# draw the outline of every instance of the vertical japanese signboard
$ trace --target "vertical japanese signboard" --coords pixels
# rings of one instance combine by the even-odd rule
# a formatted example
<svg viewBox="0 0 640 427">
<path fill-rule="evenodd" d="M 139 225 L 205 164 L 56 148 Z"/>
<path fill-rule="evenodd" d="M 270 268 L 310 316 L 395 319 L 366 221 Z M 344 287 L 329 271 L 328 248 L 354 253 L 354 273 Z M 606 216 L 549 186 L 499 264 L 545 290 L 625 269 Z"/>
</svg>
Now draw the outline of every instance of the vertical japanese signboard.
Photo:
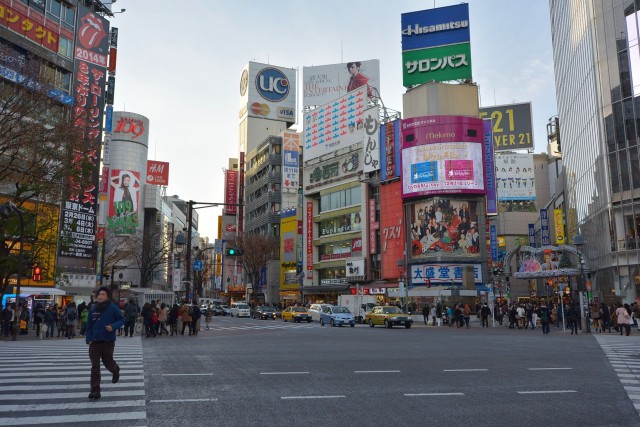
<svg viewBox="0 0 640 427">
<path fill-rule="evenodd" d="M 376 232 L 379 228 L 379 222 L 376 221 L 376 204 L 375 199 L 369 199 L 369 251 L 371 255 L 377 253 L 376 236 Z"/>
<path fill-rule="evenodd" d="M 495 160 L 492 137 L 492 124 L 491 120 L 484 120 L 484 138 L 485 160 L 485 177 L 487 194 L 486 205 L 487 215 L 498 215 L 496 180 L 495 171 Z"/>
<path fill-rule="evenodd" d="M 106 19 L 90 11 L 86 6 L 79 4 L 77 10 L 77 19 L 74 55 L 74 72 L 73 91 L 74 101 L 73 118 L 75 126 L 82 132 L 85 142 L 83 149 L 73 152 L 73 163 L 77 169 L 68 177 L 69 199 L 62 203 L 62 222 L 61 233 L 63 237 L 59 251 L 61 256 L 88 259 L 94 259 L 94 250 L 100 157 L 103 116 L 104 112 L 109 23 Z M 78 180 L 84 173 L 89 173 L 89 179 Z M 90 165 L 89 171 L 83 168 L 83 164 Z"/>
<path fill-rule="evenodd" d="M 536 248 L 535 231 L 535 225 L 533 224 L 528 224 L 528 230 L 529 242 L 529 246 Z"/>
<path fill-rule="evenodd" d="M 562 209 L 554 209 L 554 221 L 555 237 L 555 241 L 557 245 L 564 245 L 566 242 L 564 228 L 563 213 Z"/>
<path fill-rule="evenodd" d="M 490 244 L 491 260 L 493 261 L 497 261 L 498 259 L 498 253 L 497 232 L 497 226 L 495 225 L 490 225 Z"/>
<path fill-rule="evenodd" d="M 548 217 L 548 213 L 546 209 L 540 209 L 541 232 L 542 240 L 542 245 L 545 246 L 550 244 L 549 221 Z"/>
<path fill-rule="evenodd" d="M 312 278 L 313 264 L 313 202 L 307 202 L 306 213 L 306 243 L 307 265 L 307 278 Z"/>
<path fill-rule="evenodd" d="M 289 192 L 296 193 L 300 185 L 299 178 L 299 151 L 300 135 L 294 132 L 286 131 L 283 134 L 283 182 L 282 188 L 284 192 Z"/>
</svg>

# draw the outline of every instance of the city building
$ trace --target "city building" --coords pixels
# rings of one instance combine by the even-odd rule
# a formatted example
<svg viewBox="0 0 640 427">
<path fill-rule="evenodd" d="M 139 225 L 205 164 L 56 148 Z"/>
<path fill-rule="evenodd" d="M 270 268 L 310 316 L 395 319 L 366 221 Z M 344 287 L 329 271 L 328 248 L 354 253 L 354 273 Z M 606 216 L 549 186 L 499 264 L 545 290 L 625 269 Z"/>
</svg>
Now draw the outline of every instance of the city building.
<svg viewBox="0 0 640 427">
<path fill-rule="evenodd" d="M 550 11 L 558 112 L 559 135 L 564 167 L 564 197 L 566 232 L 569 239 L 580 235 L 584 244 L 581 248 L 586 257 L 585 264 L 587 279 L 592 281 L 594 294 L 605 300 L 621 299 L 626 302 L 633 302 L 640 294 L 640 267 L 638 238 L 640 223 L 640 176 L 638 143 L 640 108 L 640 64 L 638 49 L 638 2 L 597 0 L 590 2 L 579 0 L 550 0 Z M 584 281 L 572 284 L 584 290 Z"/>
<path fill-rule="evenodd" d="M 58 241 L 56 235 L 64 236 L 60 244 L 35 253 L 28 253 L 42 269 L 42 280 L 31 281 L 31 267 L 21 278 L 23 293 L 47 295 L 62 304 L 65 291 L 53 289 L 55 285 L 83 286 L 90 284 L 92 274 L 95 287 L 96 224 L 101 134 L 106 96 L 109 43 L 109 17 L 113 17 L 110 6 L 100 1 L 3 1 L 2 8 L 4 18 L 0 24 L 0 86 L 24 85 L 28 81 L 36 91 L 46 86 L 50 103 L 42 105 L 37 118 L 52 121 L 70 117 L 78 127 L 84 127 L 83 121 L 76 121 L 88 112 L 81 102 L 91 86 L 92 117 L 85 124 L 93 129 L 87 135 L 81 155 L 93 159 L 92 178 L 78 187 L 78 193 L 72 192 L 68 200 L 45 201 L 35 198 L 23 204 L 21 209 L 37 213 L 40 218 L 47 216 L 52 219 L 49 236 L 40 235 L 35 247 L 46 241 Z M 95 37 L 88 38 L 83 31 L 88 19 L 93 26 Z M 11 189 L 4 183 L 0 183 L 0 194 L 11 195 Z M 94 59 L 93 64 L 86 61 L 87 56 Z M 57 217 L 62 217 L 58 227 Z"/>
</svg>

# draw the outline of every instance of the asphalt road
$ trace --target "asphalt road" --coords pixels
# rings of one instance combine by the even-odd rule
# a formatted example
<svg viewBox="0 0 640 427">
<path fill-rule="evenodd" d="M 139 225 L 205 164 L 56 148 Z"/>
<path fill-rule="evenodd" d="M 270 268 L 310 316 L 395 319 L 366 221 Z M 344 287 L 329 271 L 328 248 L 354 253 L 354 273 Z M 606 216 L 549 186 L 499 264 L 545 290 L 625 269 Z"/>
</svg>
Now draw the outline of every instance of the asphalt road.
<svg viewBox="0 0 640 427">
<path fill-rule="evenodd" d="M 385 329 L 359 325 L 355 328 L 284 323 L 280 321 L 214 318 L 214 330 L 201 332 L 197 337 L 181 336 L 143 339 L 147 421 L 148 426 L 199 425 L 237 426 L 306 425 L 312 426 L 465 425 L 484 426 L 505 424 L 535 426 L 563 425 L 574 426 L 640 426 L 640 417 L 631 399 L 640 394 L 640 337 L 623 338 L 624 356 L 608 355 L 630 359 L 626 365 L 613 365 L 601 345 L 609 349 L 609 340 L 619 341 L 617 336 L 605 336 L 598 341 L 591 335 L 572 336 L 554 329 L 550 335 L 544 337 L 540 330 L 426 328 L 422 327 Z"/>
</svg>

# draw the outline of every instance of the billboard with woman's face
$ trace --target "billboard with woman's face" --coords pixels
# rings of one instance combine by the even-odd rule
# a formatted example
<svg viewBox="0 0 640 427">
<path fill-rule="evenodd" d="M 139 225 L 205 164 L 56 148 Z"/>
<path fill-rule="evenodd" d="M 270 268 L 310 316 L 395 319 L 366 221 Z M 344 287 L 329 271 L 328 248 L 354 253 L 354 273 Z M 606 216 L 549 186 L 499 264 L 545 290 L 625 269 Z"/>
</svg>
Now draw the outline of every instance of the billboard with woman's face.
<svg viewBox="0 0 640 427">
<path fill-rule="evenodd" d="M 481 235 L 479 227 L 478 206 L 479 202 L 474 200 L 465 200 L 442 198 L 436 198 L 416 203 L 412 205 L 410 222 L 411 230 L 411 255 L 412 259 L 428 258 L 440 255 L 466 257 L 478 257 L 480 253 Z"/>
<path fill-rule="evenodd" d="M 108 221 L 108 228 L 116 234 L 134 234 L 139 224 L 138 212 L 139 202 L 139 193 L 141 185 L 139 172 L 115 169 L 111 170 L 110 183 L 110 201 Z"/>
</svg>

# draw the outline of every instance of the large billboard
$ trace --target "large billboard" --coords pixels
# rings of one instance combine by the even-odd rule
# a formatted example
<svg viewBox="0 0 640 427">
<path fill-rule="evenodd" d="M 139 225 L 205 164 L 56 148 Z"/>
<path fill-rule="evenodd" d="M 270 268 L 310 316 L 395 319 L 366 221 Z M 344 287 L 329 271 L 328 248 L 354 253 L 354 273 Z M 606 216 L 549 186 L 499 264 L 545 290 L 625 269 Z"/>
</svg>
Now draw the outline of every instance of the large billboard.
<svg viewBox="0 0 640 427">
<path fill-rule="evenodd" d="M 401 181 L 395 181 L 387 184 L 381 185 L 380 190 L 380 204 L 383 208 L 380 213 L 380 252 L 382 256 L 382 264 L 381 273 L 383 279 L 396 279 L 400 276 L 397 264 L 399 259 L 404 259 L 405 241 L 405 229 L 403 221 L 403 205 L 401 195 Z"/>
<path fill-rule="evenodd" d="M 247 114 L 251 117 L 270 119 L 292 123 L 296 122 L 296 69 L 287 68 L 253 62 L 249 62 L 241 74 L 240 88 L 241 102 L 240 119 Z"/>
<path fill-rule="evenodd" d="M 117 234 L 134 234 L 139 225 L 139 208 L 141 184 L 139 172 L 135 171 L 112 169 L 110 175 L 110 202 L 107 223 L 107 228 Z"/>
<path fill-rule="evenodd" d="M 380 88 L 380 60 L 365 60 L 319 66 L 303 67 L 303 107 L 324 105 L 364 85 L 369 85 L 368 96 L 377 96 Z"/>
<path fill-rule="evenodd" d="M 536 199 L 534 162 L 532 154 L 497 154 L 495 157 L 495 171 L 498 195 L 498 201 L 532 201 Z"/>
<path fill-rule="evenodd" d="M 59 254 L 63 256 L 86 259 L 94 259 L 94 248 L 99 179 L 99 171 L 103 116 L 104 113 L 109 22 L 102 17 L 92 12 L 82 4 L 78 4 L 74 57 L 74 74 L 73 89 L 74 99 L 73 122 L 85 138 L 85 150 L 73 153 L 75 171 L 68 177 L 70 194 L 67 202 L 63 202 L 61 235 L 65 237 L 60 245 Z M 90 178 L 83 183 L 76 179 L 88 173 Z M 92 167 L 86 171 L 82 165 L 88 162 Z M 83 233 L 78 232 L 79 227 L 83 229 Z"/>
<path fill-rule="evenodd" d="M 425 195 L 461 193 L 485 194 L 484 168 L 483 121 L 472 117 L 454 116 L 425 116 L 403 120 L 401 125 L 402 139 L 402 177 L 404 198 Z"/>
<path fill-rule="evenodd" d="M 433 81 L 443 81 L 472 78 L 471 66 L 470 43 L 469 14 L 468 3 L 401 14 L 403 84 L 407 87 Z"/>
<path fill-rule="evenodd" d="M 412 259 L 420 259 L 444 256 L 453 256 L 474 258 L 480 255 L 480 249 L 481 239 L 479 223 L 479 215 L 483 215 L 483 208 L 478 206 L 480 202 L 473 200 L 465 200 L 442 198 L 437 198 L 413 204 L 410 209 L 411 251 L 410 255 Z"/>
<path fill-rule="evenodd" d="M 305 138 L 304 149 L 304 158 L 305 162 L 338 150 L 364 141 L 366 135 L 365 131 L 378 123 L 377 108 L 366 111 L 367 105 L 367 87 L 361 87 L 327 104 L 306 113 L 304 123 Z"/>
<path fill-rule="evenodd" d="M 280 234 L 280 290 L 284 291 L 298 289 L 299 283 L 297 272 L 297 257 L 298 223 L 295 209 L 281 213 Z"/>
<path fill-rule="evenodd" d="M 494 147 L 495 151 L 521 149 L 527 149 L 531 150 L 534 148 L 532 124 L 531 102 L 481 108 L 480 115 L 483 118 L 490 118 L 493 122 L 493 135 Z"/>
<path fill-rule="evenodd" d="M 282 170 L 283 176 L 282 189 L 284 193 L 291 192 L 296 193 L 301 184 L 299 178 L 299 154 L 300 134 L 290 131 L 285 131 L 282 136 L 283 140 L 283 161 Z"/>
<path fill-rule="evenodd" d="M 468 79 L 472 79 L 472 73 L 471 52 L 470 43 L 462 43 L 457 44 L 403 52 L 403 85 L 406 87 L 422 84 L 431 81 L 446 81 Z"/>
<path fill-rule="evenodd" d="M 464 272 L 465 268 L 473 268 L 473 280 L 475 284 L 482 284 L 482 264 L 455 264 L 433 263 L 431 264 L 420 264 L 411 266 L 411 285 L 414 286 L 426 285 L 428 283 L 433 286 L 458 285 L 462 285 Z"/>
</svg>

